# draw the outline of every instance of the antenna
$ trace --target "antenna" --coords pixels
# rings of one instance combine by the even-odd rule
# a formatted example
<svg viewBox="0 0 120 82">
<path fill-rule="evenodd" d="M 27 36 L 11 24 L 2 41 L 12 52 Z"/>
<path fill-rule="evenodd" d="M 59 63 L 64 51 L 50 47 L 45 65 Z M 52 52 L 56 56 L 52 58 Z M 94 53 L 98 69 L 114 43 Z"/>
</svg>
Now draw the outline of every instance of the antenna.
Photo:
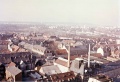
<svg viewBox="0 0 120 82">
<path fill-rule="evenodd" d="M 89 45 L 88 56 L 88 68 L 90 68 L 90 43 Z"/>
</svg>

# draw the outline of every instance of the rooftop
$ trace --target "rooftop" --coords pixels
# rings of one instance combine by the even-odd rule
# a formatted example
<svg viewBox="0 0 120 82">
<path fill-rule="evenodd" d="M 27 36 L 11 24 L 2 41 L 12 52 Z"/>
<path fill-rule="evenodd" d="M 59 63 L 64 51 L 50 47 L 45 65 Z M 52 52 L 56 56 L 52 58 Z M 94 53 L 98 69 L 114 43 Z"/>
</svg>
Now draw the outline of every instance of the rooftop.
<svg viewBox="0 0 120 82">
<path fill-rule="evenodd" d="M 68 60 L 60 57 L 54 62 L 56 63 L 66 67 L 68 66 Z"/>
<path fill-rule="evenodd" d="M 70 78 L 72 81 L 72 79 L 76 79 L 75 78 L 74 72 L 70 71 L 72 72 L 59 73 L 60 74 L 54 74 L 50 76 L 52 81 L 54 82 L 65 81 L 65 80 L 69 82 Z"/>
<path fill-rule="evenodd" d="M 21 70 L 16 67 L 8 67 L 5 69 L 11 73 L 11 74 L 16 75 L 22 72 Z"/>
<path fill-rule="evenodd" d="M 15 66 L 17 65 L 13 62 L 12 62 L 8 64 L 8 67 Z"/>
<path fill-rule="evenodd" d="M 0 40 L 0 45 L 8 45 L 9 43 L 9 41 L 4 40 Z"/>
<path fill-rule="evenodd" d="M 57 49 L 56 52 L 58 55 L 67 55 L 68 54 L 66 50 L 67 49 Z"/>
<path fill-rule="evenodd" d="M 52 65 L 48 66 L 44 66 L 40 68 L 43 69 L 43 72 L 48 75 L 56 74 L 61 73 L 61 72 L 58 67 L 57 65 Z"/>
</svg>

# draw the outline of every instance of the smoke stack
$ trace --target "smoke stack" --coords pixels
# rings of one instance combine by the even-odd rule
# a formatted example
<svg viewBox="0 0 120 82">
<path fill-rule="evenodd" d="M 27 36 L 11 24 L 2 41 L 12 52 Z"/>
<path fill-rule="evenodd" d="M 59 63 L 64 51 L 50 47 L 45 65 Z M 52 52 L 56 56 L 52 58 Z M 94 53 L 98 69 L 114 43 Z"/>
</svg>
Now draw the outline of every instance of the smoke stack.
<svg viewBox="0 0 120 82">
<path fill-rule="evenodd" d="M 70 66 L 70 45 L 68 45 L 68 69 Z"/>
<path fill-rule="evenodd" d="M 88 56 L 88 69 L 90 66 L 90 43 L 89 45 Z"/>
</svg>

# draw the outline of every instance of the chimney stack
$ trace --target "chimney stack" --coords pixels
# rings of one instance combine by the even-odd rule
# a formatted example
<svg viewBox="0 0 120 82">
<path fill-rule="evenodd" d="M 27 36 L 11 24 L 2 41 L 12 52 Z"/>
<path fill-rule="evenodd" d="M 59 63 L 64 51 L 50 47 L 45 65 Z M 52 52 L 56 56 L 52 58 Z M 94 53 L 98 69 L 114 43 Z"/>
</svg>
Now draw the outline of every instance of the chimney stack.
<svg viewBox="0 0 120 82">
<path fill-rule="evenodd" d="M 90 43 L 89 45 L 88 56 L 88 68 L 90 68 Z"/>
<path fill-rule="evenodd" d="M 70 66 L 70 45 L 68 45 L 68 69 Z"/>
</svg>

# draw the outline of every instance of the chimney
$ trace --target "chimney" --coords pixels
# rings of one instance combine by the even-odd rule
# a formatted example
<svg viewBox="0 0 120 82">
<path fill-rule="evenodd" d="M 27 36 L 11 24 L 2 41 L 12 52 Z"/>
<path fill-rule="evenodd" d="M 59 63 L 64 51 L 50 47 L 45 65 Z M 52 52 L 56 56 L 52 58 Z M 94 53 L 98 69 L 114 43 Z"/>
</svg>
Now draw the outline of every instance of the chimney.
<svg viewBox="0 0 120 82">
<path fill-rule="evenodd" d="M 70 45 L 68 45 L 68 69 L 70 66 Z"/>
<path fill-rule="evenodd" d="M 88 68 L 90 68 L 90 43 L 89 45 L 88 56 Z"/>
</svg>

